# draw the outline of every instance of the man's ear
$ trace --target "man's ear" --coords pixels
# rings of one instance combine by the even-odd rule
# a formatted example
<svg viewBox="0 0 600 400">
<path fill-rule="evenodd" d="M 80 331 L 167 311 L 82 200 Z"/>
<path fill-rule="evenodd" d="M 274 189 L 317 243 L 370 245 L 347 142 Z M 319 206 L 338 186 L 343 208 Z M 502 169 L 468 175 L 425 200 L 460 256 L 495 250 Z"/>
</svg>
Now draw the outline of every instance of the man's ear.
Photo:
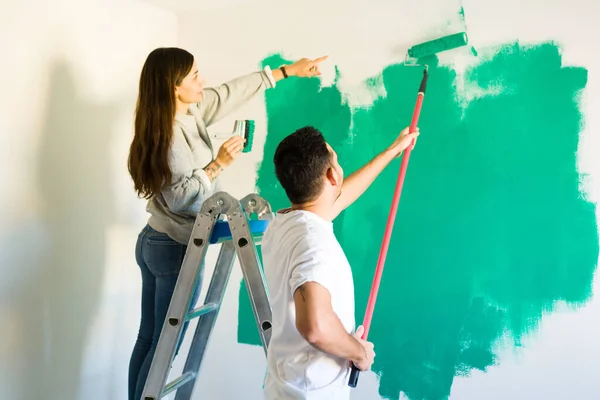
<svg viewBox="0 0 600 400">
<path fill-rule="evenodd" d="M 341 182 L 340 178 L 333 167 L 328 167 L 327 171 L 326 172 L 326 176 L 328 180 L 332 186 L 340 186 Z"/>
</svg>

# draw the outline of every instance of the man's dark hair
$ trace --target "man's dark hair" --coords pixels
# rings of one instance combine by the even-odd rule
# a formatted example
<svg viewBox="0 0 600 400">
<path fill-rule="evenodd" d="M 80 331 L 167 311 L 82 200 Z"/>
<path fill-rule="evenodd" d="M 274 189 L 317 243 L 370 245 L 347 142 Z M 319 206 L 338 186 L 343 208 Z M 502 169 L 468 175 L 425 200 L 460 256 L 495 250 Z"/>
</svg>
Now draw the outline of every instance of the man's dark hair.
<svg viewBox="0 0 600 400">
<path fill-rule="evenodd" d="M 274 157 L 275 172 L 278 179 L 292 204 L 299 204 L 313 200 L 320 195 L 323 188 L 323 174 L 331 165 L 331 154 L 328 149 L 323 134 L 313 126 L 307 126 L 297 130 L 282 140 L 276 149 Z"/>
</svg>

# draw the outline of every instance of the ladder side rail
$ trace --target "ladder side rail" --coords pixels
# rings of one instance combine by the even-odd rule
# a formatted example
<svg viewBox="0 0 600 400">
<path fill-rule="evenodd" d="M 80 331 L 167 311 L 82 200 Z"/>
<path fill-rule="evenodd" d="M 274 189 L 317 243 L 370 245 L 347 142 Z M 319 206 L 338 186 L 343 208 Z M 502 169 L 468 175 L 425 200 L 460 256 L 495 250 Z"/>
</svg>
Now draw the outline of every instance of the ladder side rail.
<svg viewBox="0 0 600 400">
<path fill-rule="evenodd" d="M 157 400 L 162 397 L 165 386 L 174 357 L 175 350 L 180 337 L 190 303 L 199 275 L 200 266 L 206 254 L 210 237 L 218 216 L 218 201 L 214 195 L 206 200 L 196 218 L 184 257 L 179 275 L 155 351 L 153 359 L 143 391 L 142 400 Z"/>
<path fill-rule="evenodd" d="M 253 311 L 265 355 L 266 355 L 271 335 L 272 315 L 266 282 L 264 276 L 260 267 L 260 263 L 253 238 L 250 231 L 246 211 L 256 212 L 260 217 L 261 213 L 266 218 L 270 217 L 264 210 L 270 211 L 270 207 L 265 208 L 265 204 L 268 205 L 260 196 L 253 194 L 247 196 L 242 200 L 245 206 L 246 212 L 242 210 L 241 202 L 237 204 L 236 210 L 232 210 L 228 216 L 233 241 L 236 248 L 240 265 Z"/>
<path fill-rule="evenodd" d="M 216 308 L 213 312 L 205 314 L 199 317 L 197 325 L 183 370 L 183 375 L 193 375 L 196 379 L 199 373 L 208 343 L 217 318 L 227 285 L 233 266 L 236 254 L 233 242 L 229 241 L 222 244 L 220 252 L 206 296 L 205 304 L 214 304 Z M 178 389 L 175 400 L 188 400 L 191 398 L 196 381 L 192 380 L 187 382 Z"/>
</svg>

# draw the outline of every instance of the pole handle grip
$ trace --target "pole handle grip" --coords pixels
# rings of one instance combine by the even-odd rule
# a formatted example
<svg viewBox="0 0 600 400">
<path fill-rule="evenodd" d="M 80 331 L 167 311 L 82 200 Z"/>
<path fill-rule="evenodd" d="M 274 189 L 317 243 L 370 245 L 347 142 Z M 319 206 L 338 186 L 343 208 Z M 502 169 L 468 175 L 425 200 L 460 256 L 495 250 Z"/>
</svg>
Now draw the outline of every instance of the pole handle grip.
<svg viewBox="0 0 600 400">
<path fill-rule="evenodd" d="M 360 371 L 353 363 L 352 366 L 349 380 L 348 385 L 353 388 L 355 388 L 357 385 L 358 380 L 360 372 Z"/>
</svg>

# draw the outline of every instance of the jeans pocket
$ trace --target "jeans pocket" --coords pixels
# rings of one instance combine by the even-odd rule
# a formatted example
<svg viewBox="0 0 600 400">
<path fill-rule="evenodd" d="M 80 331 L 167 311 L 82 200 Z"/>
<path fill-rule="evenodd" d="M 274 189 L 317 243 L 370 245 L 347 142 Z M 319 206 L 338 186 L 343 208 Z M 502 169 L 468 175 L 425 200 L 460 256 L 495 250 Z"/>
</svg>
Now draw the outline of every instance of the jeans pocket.
<svg viewBox="0 0 600 400">
<path fill-rule="evenodd" d="M 163 277 L 176 275 L 179 273 L 184 256 L 186 246 L 175 241 L 166 235 L 151 235 L 146 237 L 145 245 L 143 250 L 145 261 L 151 273 L 157 277 Z"/>
</svg>

